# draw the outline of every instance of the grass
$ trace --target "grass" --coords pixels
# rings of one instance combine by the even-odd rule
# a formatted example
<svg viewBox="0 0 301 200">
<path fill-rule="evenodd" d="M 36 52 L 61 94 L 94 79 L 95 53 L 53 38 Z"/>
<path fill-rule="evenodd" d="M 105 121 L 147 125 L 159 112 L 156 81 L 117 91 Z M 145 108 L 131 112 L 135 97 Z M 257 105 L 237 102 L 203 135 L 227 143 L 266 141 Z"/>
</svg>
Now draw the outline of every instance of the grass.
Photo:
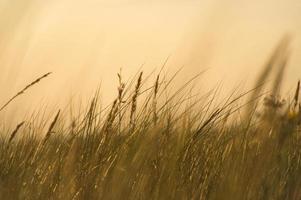
<svg viewBox="0 0 301 200">
<path fill-rule="evenodd" d="M 43 122 L 44 128 L 30 120 L 22 122 L 10 133 L 2 133 L 0 140 L 0 199 L 177 199 L 301 199 L 301 169 L 300 100 L 299 95 L 300 85 L 299 81 L 291 102 L 288 96 L 284 101 L 280 97 L 280 82 L 288 58 L 286 52 L 288 43 L 286 39 L 280 43 L 263 69 L 254 89 L 241 93 L 233 92 L 221 102 L 216 101 L 218 89 L 205 94 L 194 94 L 192 90 L 194 82 L 200 75 L 195 76 L 172 94 L 167 91 L 175 77 L 168 79 L 160 72 L 152 85 L 150 76 L 144 77 L 141 71 L 133 81 L 127 83 L 123 82 L 121 71 L 118 75 L 119 85 L 115 101 L 105 109 L 101 107 L 98 90 L 85 112 L 72 119 L 68 119 L 66 113 L 59 110 L 50 122 Z M 274 70 L 278 70 L 270 92 L 264 91 L 264 83 Z M 4 108 L 14 99 L 18 97 L 19 93 L 5 104 Z"/>
</svg>

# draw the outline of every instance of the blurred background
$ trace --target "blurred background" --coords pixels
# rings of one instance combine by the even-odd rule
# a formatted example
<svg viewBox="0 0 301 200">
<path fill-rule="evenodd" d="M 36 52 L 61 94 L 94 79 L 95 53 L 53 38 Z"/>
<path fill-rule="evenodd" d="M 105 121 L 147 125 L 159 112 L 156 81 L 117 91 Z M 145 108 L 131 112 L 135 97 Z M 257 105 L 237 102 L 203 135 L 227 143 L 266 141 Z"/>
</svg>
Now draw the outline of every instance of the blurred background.
<svg viewBox="0 0 301 200">
<path fill-rule="evenodd" d="M 289 90 L 294 87 L 301 74 L 301 0 L 295 0 L 129 0 L 0 0 L 0 88 L 1 94 L 0 103 L 4 103 L 13 95 L 34 79 L 49 71 L 54 72 L 51 76 L 40 83 L 14 102 L 1 114 L 1 118 L 19 120 L 38 108 L 48 105 L 48 109 L 64 106 L 74 98 L 89 98 L 97 86 L 101 85 L 101 92 L 104 102 L 110 102 L 116 95 L 116 89 L 118 82 L 116 74 L 121 67 L 123 75 L 126 79 L 134 75 L 143 63 L 143 70 L 147 73 L 160 68 L 165 60 L 169 57 L 166 69 L 169 74 L 183 66 L 183 70 L 179 76 L 180 83 L 207 68 L 207 72 L 201 77 L 202 88 L 208 89 L 221 82 L 225 95 L 229 88 L 242 84 L 249 88 L 278 42 L 284 35 L 289 34 L 292 38 L 291 45 L 291 54 L 285 78 L 285 90 Z"/>
</svg>

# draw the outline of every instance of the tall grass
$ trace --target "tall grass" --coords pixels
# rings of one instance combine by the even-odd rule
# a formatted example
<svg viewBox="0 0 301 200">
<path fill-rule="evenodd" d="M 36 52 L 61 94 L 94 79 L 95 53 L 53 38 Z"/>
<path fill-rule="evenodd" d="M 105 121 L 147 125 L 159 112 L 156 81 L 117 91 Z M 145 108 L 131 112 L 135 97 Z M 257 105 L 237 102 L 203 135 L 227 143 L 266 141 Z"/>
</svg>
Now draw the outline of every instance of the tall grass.
<svg viewBox="0 0 301 200">
<path fill-rule="evenodd" d="M 100 107 L 98 91 L 85 111 L 75 120 L 67 120 L 66 116 L 59 111 L 45 128 L 45 134 L 30 121 L 19 123 L 11 134 L 4 133 L 0 140 L 0 199 L 301 199 L 301 172 L 300 101 L 299 95 L 300 85 L 299 81 L 292 102 L 288 96 L 285 101 L 280 98 L 280 85 L 275 85 L 268 95 L 263 89 L 266 78 L 274 71 L 284 71 L 286 57 L 282 54 L 288 43 L 282 42 L 275 51 L 259 78 L 255 88 L 241 94 L 234 92 L 221 102 L 215 102 L 217 90 L 204 94 L 192 94 L 191 89 L 197 76 L 189 80 L 173 93 L 166 96 L 162 95 L 168 88 L 174 77 L 168 79 L 160 74 L 156 75 L 155 83 L 148 88 L 146 78 L 139 73 L 136 82 L 124 83 L 121 73 L 118 74 L 119 85 L 115 101 L 105 109 Z M 277 84 L 282 78 L 282 73 L 276 73 L 275 79 Z"/>
</svg>

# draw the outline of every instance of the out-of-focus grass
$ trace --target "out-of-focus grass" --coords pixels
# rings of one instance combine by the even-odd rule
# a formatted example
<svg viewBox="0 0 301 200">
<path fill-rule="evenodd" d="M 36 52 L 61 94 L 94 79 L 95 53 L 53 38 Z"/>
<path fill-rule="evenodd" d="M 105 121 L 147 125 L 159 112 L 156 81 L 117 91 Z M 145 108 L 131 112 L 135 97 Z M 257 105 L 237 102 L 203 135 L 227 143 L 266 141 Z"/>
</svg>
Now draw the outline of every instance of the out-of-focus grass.
<svg viewBox="0 0 301 200">
<path fill-rule="evenodd" d="M 262 85 L 257 86 L 253 89 L 241 94 L 234 92 L 222 102 L 214 102 L 216 95 L 215 91 L 202 95 L 193 95 L 190 89 L 197 76 L 188 81 L 174 93 L 166 95 L 169 86 L 173 79 L 168 80 L 160 73 L 150 88 L 146 86 L 151 81 L 140 72 L 136 82 L 124 83 L 120 73 L 116 100 L 108 108 L 101 108 L 98 91 L 85 112 L 72 119 L 67 118 L 67 111 L 59 112 L 50 121 L 37 124 L 30 120 L 20 123 L 12 133 L 3 133 L 0 142 L 0 199 L 301 199 L 301 167 L 301 157 L 299 83 L 293 100 L 280 100 L 279 85 L 280 74 L 276 75 L 275 89 L 263 99 Z M 259 78 L 258 84 L 262 84 L 271 71 L 279 65 L 284 68 L 282 65 L 287 58 L 283 52 L 283 41 Z"/>
</svg>

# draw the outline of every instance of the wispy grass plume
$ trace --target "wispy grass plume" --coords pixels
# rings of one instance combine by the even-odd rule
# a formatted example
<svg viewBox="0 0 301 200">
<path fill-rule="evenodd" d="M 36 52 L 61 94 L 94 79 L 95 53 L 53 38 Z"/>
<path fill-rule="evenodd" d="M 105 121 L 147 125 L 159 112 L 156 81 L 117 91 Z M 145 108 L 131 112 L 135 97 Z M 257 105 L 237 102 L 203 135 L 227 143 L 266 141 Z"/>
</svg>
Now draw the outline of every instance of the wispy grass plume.
<svg viewBox="0 0 301 200">
<path fill-rule="evenodd" d="M 38 83 L 43 79 L 49 76 L 52 72 L 49 72 L 47 73 L 42 76 L 38 78 L 37 79 L 26 86 L 20 91 L 7 101 L 0 109 L 1 112 L 4 108 L 5 108 L 15 99 L 19 96 L 23 94 L 29 89 Z"/>
</svg>

